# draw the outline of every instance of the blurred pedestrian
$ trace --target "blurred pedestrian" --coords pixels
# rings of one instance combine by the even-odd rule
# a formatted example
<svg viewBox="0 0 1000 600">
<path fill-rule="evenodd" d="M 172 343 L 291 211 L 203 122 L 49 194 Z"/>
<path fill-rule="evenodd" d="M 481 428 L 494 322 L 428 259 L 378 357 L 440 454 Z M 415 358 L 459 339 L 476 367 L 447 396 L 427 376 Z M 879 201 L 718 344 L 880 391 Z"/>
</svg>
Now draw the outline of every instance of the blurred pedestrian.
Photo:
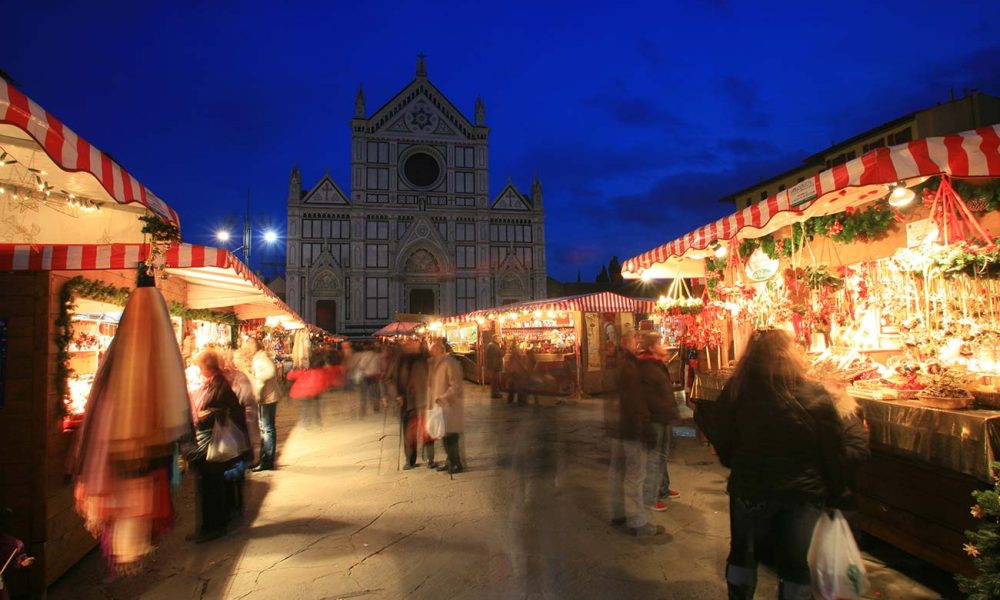
<svg viewBox="0 0 1000 600">
<path fill-rule="evenodd" d="M 759 532 L 769 532 L 778 579 L 781 599 L 812 599 L 807 554 L 815 524 L 824 507 L 837 505 L 845 490 L 846 473 L 843 426 L 828 392 L 818 383 L 809 379 L 803 354 L 789 334 L 779 329 L 755 332 L 732 377 L 722 391 L 711 414 L 706 432 L 723 464 L 731 469 L 729 481 L 731 542 L 726 572 L 729 599 L 751 599 L 755 595 L 757 566 L 756 547 Z"/>
<path fill-rule="evenodd" d="M 417 448 L 421 446 L 428 468 L 436 468 L 437 464 L 434 459 L 434 442 L 426 436 L 424 424 L 424 416 L 428 406 L 427 400 L 428 386 L 428 355 L 421 341 L 417 338 L 407 337 L 402 343 L 402 350 L 396 366 L 393 379 L 396 392 L 396 399 L 400 407 L 400 426 L 404 444 L 406 460 L 403 468 L 407 470 L 417 467 Z"/>
<path fill-rule="evenodd" d="M 204 382 L 198 392 L 195 401 L 197 412 L 193 415 L 197 447 L 188 460 L 198 473 L 197 499 L 198 511 L 198 525 L 194 541 L 200 543 L 223 536 L 234 510 L 233 497 L 227 485 L 226 472 L 237 466 L 240 456 L 217 459 L 211 456 L 210 448 L 222 427 L 235 427 L 246 438 L 245 411 L 222 372 L 220 357 L 216 352 L 209 350 L 198 354 L 194 361 L 200 370 Z"/>
<path fill-rule="evenodd" d="M 652 424 L 652 411 L 646 402 L 647 396 L 643 393 L 640 379 L 635 334 L 631 329 L 621 335 L 618 372 L 616 378 L 616 386 L 619 408 L 617 419 L 612 419 L 608 424 L 615 428 L 609 430 L 612 441 L 609 483 L 611 523 L 616 526 L 628 526 L 631 532 L 640 537 L 662 534 L 665 528 L 650 523 L 649 509 L 644 499 L 647 459 L 647 446 L 654 446 L 655 440 Z"/>
<path fill-rule="evenodd" d="M 491 390 L 491 398 L 496 399 L 501 398 L 500 387 L 501 372 L 503 365 L 503 352 L 494 335 L 490 335 L 485 352 L 485 367 Z"/>
<path fill-rule="evenodd" d="M 300 401 L 300 417 L 305 427 L 310 429 L 321 425 L 319 398 L 330 386 L 330 372 L 326 370 L 324 357 L 318 353 L 314 353 L 310 359 L 309 369 L 296 369 L 287 374 L 287 379 L 293 382 L 289 392 L 289 398 Z"/>
<path fill-rule="evenodd" d="M 445 427 L 445 434 L 442 440 L 447 457 L 446 463 L 438 468 L 439 471 L 446 471 L 453 474 L 464 472 L 464 465 L 460 455 L 460 436 L 464 429 L 464 393 L 463 372 L 460 363 L 450 354 L 445 341 L 441 339 L 435 339 L 431 344 L 430 351 L 428 391 L 427 397 L 432 407 L 437 406 L 442 407 Z"/>
<path fill-rule="evenodd" d="M 669 431 L 680 416 L 673 392 L 673 388 L 665 361 L 667 353 L 663 346 L 660 334 L 656 332 L 644 332 L 639 340 L 637 362 L 640 385 L 640 392 L 651 412 L 650 426 L 652 430 L 652 444 L 647 453 L 646 476 L 644 487 L 644 503 L 653 510 L 658 512 L 666 510 L 668 504 L 660 496 L 661 487 L 666 479 L 669 490 L 669 476 L 667 464 L 670 440 Z"/>
<path fill-rule="evenodd" d="M 250 369 L 247 374 L 253 382 L 258 401 L 259 421 L 261 436 L 261 447 L 258 464 L 252 470 L 256 472 L 275 469 L 276 445 L 276 433 L 275 422 L 277 405 L 283 394 L 277 376 L 277 371 L 274 361 L 259 341 L 251 337 L 245 344 L 244 354 L 250 356 Z"/>
<path fill-rule="evenodd" d="M 257 452 L 261 439 L 258 404 L 252 381 L 236 365 L 236 360 L 232 352 L 227 349 L 219 349 L 218 353 L 223 374 L 244 410 L 245 421 L 249 445 L 247 452 L 242 456 L 242 460 L 234 469 L 227 480 L 227 485 L 232 501 L 233 513 L 242 514 L 244 507 L 245 470 L 256 464 L 258 459 Z"/>
<path fill-rule="evenodd" d="M 528 374 L 528 360 L 519 344 L 515 342 L 512 342 L 506 365 L 506 376 L 508 391 L 508 404 L 513 404 L 515 400 L 520 405 L 526 404 L 527 396 L 526 389 Z"/>
</svg>

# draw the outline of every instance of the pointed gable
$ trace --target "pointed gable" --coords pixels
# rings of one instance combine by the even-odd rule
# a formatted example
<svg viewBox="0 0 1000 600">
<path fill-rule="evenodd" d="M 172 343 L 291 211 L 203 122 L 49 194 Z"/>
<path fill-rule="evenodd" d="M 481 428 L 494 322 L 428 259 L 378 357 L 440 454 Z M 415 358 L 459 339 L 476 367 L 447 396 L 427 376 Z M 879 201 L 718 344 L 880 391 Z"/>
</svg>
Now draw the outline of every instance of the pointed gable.
<svg viewBox="0 0 1000 600">
<path fill-rule="evenodd" d="M 310 191 L 306 193 L 303 199 L 303 204 L 324 205 L 347 205 L 350 203 L 347 197 L 327 173 Z"/>
<path fill-rule="evenodd" d="M 367 121 L 367 133 L 383 133 L 414 134 L 473 139 L 475 127 L 435 86 L 426 79 L 418 78 L 412 82 L 372 115 Z"/>
<path fill-rule="evenodd" d="M 521 211 L 531 211 L 530 201 L 518 191 L 509 181 L 496 197 L 491 205 L 492 209 L 500 210 Z"/>
</svg>

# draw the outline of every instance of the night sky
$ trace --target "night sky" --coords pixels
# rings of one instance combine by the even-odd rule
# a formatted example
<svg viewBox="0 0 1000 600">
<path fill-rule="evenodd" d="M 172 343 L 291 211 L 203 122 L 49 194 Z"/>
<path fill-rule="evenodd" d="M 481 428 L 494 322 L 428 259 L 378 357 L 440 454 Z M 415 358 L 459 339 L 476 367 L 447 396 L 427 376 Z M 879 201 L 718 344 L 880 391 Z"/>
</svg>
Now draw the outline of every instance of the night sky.
<svg viewBox="0 0 1000 600">
<path fill-rule="evenodd" d="M 356 2 L 279 3 L 181 2 L 183 9 L 155 10 L 150 2 L 16 2 L 4 7 L 0 65 L 28 95 L 121 164 L 180 213 L 185 241 L 210 244 L 212 231 L 227 220 L 237 221 L 250 189 L 255 221 L 284 226 L 288 175 L 294 163 L 301 167 L 305 186 L 312 186 L 327 169 L 346 192 L 349 187 L 349 124 L 359 83 L 364 86 L 369 115 L 413 79 L 417 52 L 425 51 L 430 79 L 471 119 L 477 94 L 485 100 L 490 139 L 491 198 L 510 177 L 525 193 L 537 173 L 546 193 L 549 274 L 561 279 L 592 278 L 614 253 L 624 260 L 734 210 L 718 198 L 795 164 L 832 143 L 902 115 L 946 100 L 950 89 L 976 88 L 1000 96 L 1000 2 L 847 1 L 833 2 L 535 2 L 410 3 Z M 256 254 L 255 264 L 284 259 L 277 249 Z"/>
</svg>

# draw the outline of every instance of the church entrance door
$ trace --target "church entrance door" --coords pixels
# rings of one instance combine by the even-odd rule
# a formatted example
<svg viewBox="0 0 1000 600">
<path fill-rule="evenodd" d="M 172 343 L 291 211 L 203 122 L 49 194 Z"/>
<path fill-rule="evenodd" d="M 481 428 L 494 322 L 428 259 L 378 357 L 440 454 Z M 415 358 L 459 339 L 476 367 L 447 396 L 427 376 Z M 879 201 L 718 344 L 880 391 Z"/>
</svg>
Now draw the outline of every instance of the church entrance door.
<svg viewBox="0 0 1000 600">
<path fill-rule="evenodd" d="M 317 326 L 327 331 L 332 333 L 336 332 L 336 301 L 327 299 L 316 300 L 315 315 L 315 321 Z"/>
<path fill-rule="evenodd" d="M 429 289 L 411 289 L 409 296 L 409 312 L 417 314 L 436 314 L 435 301 L 435 294 L 433 290 Z"/>
</svg>

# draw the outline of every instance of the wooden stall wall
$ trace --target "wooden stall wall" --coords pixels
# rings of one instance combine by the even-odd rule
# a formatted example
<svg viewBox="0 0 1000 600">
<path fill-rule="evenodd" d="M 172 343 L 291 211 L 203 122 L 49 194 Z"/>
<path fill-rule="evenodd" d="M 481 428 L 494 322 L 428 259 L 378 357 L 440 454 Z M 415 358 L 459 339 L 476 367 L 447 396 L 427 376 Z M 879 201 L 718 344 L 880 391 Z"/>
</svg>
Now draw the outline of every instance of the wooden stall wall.
<svg viewBox="0 0 1000 600">
<path fill-rule="evenodd" d="M 25 542 L 28 552 L 35 555 L 42 554 L 46 528 L 43 479 L 36 475 L 44 470 L 46 452 L 45 443 L 45 406 L 42 400 L 46 384 L 41 366 L 45 365 L 48 273 L 18 272 L 0 274 L 0 318 L 7 319 L 8 333 L 4 374 L 4 392 L 3 405 L 0 409 L 0 506 L 10 507 L 16 512 L 9 531 Z M 30 589 L 39 590 L 45 586 L 41 569 L 33 567 L 22 570 L 10 569 L 5 578 L 13 593 L 22 593 Z"/>
</svg>

